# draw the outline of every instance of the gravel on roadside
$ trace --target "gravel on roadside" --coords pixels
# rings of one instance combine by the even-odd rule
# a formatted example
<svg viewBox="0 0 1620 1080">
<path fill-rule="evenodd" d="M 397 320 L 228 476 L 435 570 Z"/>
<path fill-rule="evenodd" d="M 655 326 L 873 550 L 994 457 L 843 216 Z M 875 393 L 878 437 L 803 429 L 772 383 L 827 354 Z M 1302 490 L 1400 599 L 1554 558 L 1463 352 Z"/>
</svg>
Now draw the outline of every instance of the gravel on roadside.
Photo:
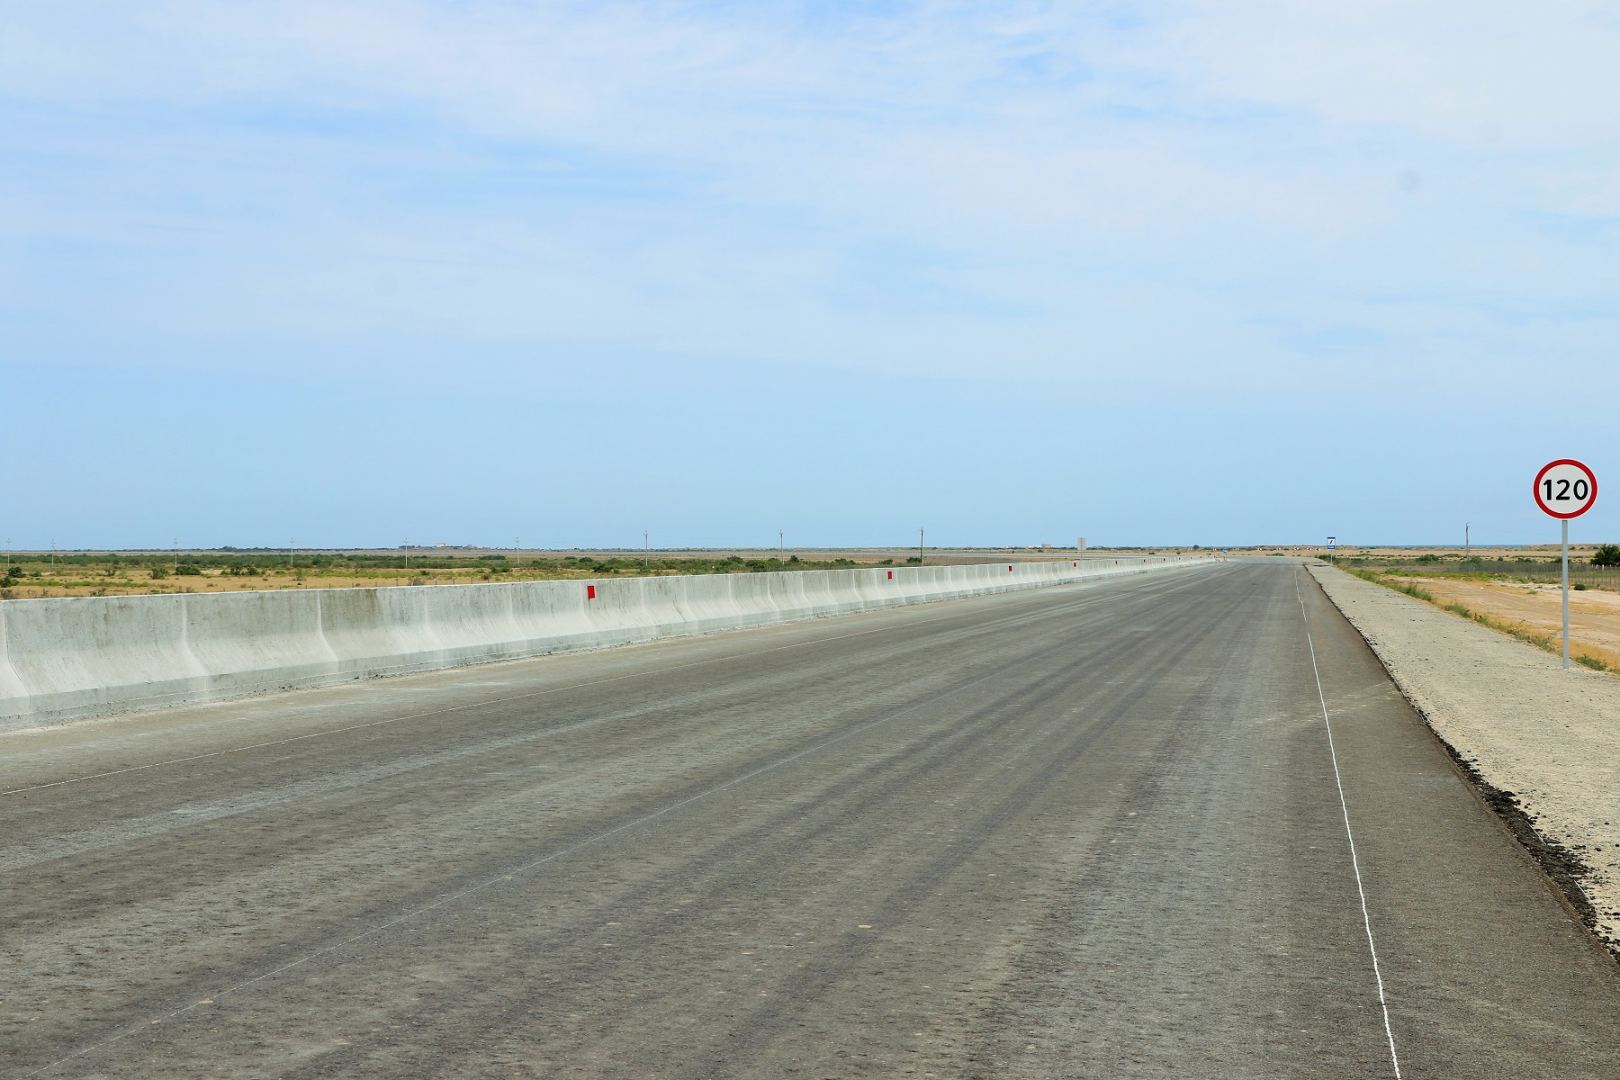
<svg viewBox="0 0 1620 1080">
<path fill-rule="evenodd" d="M 1553 876 L 1583 894 L 1572 898 L 1599 937 L 1620 958 L 1620 677 L 1576 667 L 1564 671 L 1560 658 L 1409 596 L 1325 566 L 1311 566 L 1312 572 L 1330 599 L 1369 643 L 1406 697 L 1481 784 L 1485 795 L 1510 822 L 1533 827 L 1543 849 L 1535 852 Z"/>
</svg>

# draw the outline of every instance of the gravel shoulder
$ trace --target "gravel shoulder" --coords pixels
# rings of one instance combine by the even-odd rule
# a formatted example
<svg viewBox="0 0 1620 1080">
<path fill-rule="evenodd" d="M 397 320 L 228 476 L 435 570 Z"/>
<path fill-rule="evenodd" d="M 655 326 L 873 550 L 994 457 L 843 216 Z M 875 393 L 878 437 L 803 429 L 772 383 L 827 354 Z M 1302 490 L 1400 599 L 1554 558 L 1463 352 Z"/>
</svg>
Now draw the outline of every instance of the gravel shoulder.
<svg viewBox="0 0 1620 1080">
<path fill-rule="evenodd" d="M 1577 667 L 1564 671 L 1559 658 L 1418 600 L 1325 566 L 1310 568 L 1328 596 L 1374 650 L 1398 686 L 1457 757 L 1499 795 L 1490 796 L 1502 811 L 1517 807 L 1552 851 L 1540 853 L 1544 861 L 1560 862 L 1591 906 L 1584 914 L 1608 948 L 1620 958 L 1620 678 Z"/>
<path fill-rule="evenodd" d="M 1460 579 L 1437 576 L 1400 577 L 1396 580 L 1414 583 L 1434 596 L 1439 604 L 1459 603 L 1473 610 L 1516 624 L 1555 640 L 1561 633 L 1561 591 L 1558 585 Z M 1591 589 L 1572 592 L 1570 607 L 1573 656 L 1594 657 L 1620 672 L 1620 593 Z"/>
</svg>

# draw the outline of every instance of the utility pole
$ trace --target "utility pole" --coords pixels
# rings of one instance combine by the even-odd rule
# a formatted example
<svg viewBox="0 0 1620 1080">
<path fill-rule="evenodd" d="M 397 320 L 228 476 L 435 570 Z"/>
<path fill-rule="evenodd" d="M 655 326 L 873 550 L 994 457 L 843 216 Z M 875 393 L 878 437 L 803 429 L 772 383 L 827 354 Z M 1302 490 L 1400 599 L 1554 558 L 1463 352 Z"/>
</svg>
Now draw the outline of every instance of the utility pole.
<svg viewBox="0 0 1620 1080">
<path fill-rule="evenodd" d="M 290 570 L 293 566 L 293 555 L 295 543 L 295 538 L 289 537 L 288 558 L 288 566 Z"/>
<path fill-rule="evenodd" d="M 179 540 L 177 537 L 173 539 L 173 554 L 174 558 L 173 567 L 175 573 L 178 574 L 179 558 Z"/>
<path fill-rule="evenodd" d="M 784 566 L 786 562 L 785 549 L 785 530 L 779 529 L 779 560 Z"/>
<path fill-rule="evenodd" d="M 50 561 L 50 571 L 53 577 L 54 575 L 54 561 L 56 550 L 56 542 L 54 538 L 51 538 L 50 542 L 51 546 Z"/>
<path fill-rule="evenodd" d="M 1471 527 L 1471 523 L 1465 522 L 1465 559 L 1469 557 L 1471 546 L 1471 539 L 1470 535 Z"/>
<path fill-rule="evenodd" d="M 644 570 L 650 569 L 650 530 L 644 530 Z"/>
<path fill-rule="evenodd" d="M 924 560 L 925 544 L 924 546 L 925 530 L 919 526 L 919 566 L 923 565 Z"/>
<path fill-rule="evenodd" d="M 11 556 L 12 539 L 8 536 L 5 541 L 6 553 L 6 567 L 8 575 L 12 565 Z"/>
</svg>

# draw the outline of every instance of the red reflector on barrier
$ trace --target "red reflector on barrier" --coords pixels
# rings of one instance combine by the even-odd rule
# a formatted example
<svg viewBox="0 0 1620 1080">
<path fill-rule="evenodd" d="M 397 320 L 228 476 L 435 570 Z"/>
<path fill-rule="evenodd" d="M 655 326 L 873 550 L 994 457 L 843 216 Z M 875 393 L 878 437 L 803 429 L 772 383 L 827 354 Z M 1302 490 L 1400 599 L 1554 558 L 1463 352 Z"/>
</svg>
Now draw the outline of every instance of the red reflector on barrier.
<svg viewBox="0 0 1620 1080">
<path fill-rule="evenodd" d="M 1009 564 L 1008 567 L 1008 571 L 1012 573 L 1014 569 L 1013 565 Z"/>
<path fill-rule="evenodd" d="M 596 585 L 587 585 L 587 600 L 594 600 L 597 595 Z"/>
<path fill-rule="evenodd" d="M 894 580 L 894 573 L 892 569 L 887 572 L 887 580 Z"/>
<path fill-rule="evenodd" d="M 1078 564 L 1077 562 L 1072 562 L 1071 565 L 1072 568 L 1077 568 Z"/>
</svg>

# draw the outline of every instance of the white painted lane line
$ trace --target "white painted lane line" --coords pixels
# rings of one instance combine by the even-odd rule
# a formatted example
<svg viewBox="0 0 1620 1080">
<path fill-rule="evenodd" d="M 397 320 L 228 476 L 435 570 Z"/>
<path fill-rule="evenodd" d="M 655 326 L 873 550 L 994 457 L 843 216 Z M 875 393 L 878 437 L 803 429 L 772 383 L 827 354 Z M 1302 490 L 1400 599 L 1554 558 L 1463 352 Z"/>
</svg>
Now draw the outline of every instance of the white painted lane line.
<svg viewBox="0 0 1620 1080">
<path fill-rule="evenodd" d="M 1400 1080 L 1402 1074 L 1373 932 L 1370 921 L 1367 897 L 1363 881 L 1327 705 L 1320 677 L 1308 615 L 1300 588 L 1298 574 L 1303 571 L 1296 571 L 1295 578 L 1296 593 L 1305 627 L 1305 632 L 1324 722 L 1359 897 L 1365 932 L 1370 953 L 1390 1056 L 1396 1080 Z"/>
<path fill-rule="evenodd" d="M 518 878 L 557 860 L 563 859 L 725 791 L 920 710 L 938 704 L 942 697 L 932 698 L 859 725 L 710 788 L 576 842 L 568 846 L 451 893 L 249 979 L 211 993 L 181 1007 L 136 1024 L 25 1074 L 30 1077 L 43 1075 L 51 1070 L 169 1021 L 323 957 L 331 955 L 433 911 Z M 954 697 L 969 689 L 1007 674 L 1009 669 L 1002 667 L 957 685 L 949 696 Z"/>
<path fill-rule="evenodd" d="M 743 652 L 618 676 L 414 713 L 205 753 L 163 760 L 44 783 L 0 791 L 1 798 L 155 769 L 281 746 L 303 741 L 471 710 L 679 671 L 696 667 L 882 633 L 894 628 L 888 626 L 851 633 L 819 638 L 766 649 Z M 909 624 L 913 626 L 941 622 L 961 613 L 957 612 Z M 1071 607 L 1094 606 L 1104 598 L 1079 602 Z M 1146 584 L 1157 584 L 1164 579 L 1151 578 Z M 1180 585 L 1162 592 L 1179 591 Z"/>
</svg>

